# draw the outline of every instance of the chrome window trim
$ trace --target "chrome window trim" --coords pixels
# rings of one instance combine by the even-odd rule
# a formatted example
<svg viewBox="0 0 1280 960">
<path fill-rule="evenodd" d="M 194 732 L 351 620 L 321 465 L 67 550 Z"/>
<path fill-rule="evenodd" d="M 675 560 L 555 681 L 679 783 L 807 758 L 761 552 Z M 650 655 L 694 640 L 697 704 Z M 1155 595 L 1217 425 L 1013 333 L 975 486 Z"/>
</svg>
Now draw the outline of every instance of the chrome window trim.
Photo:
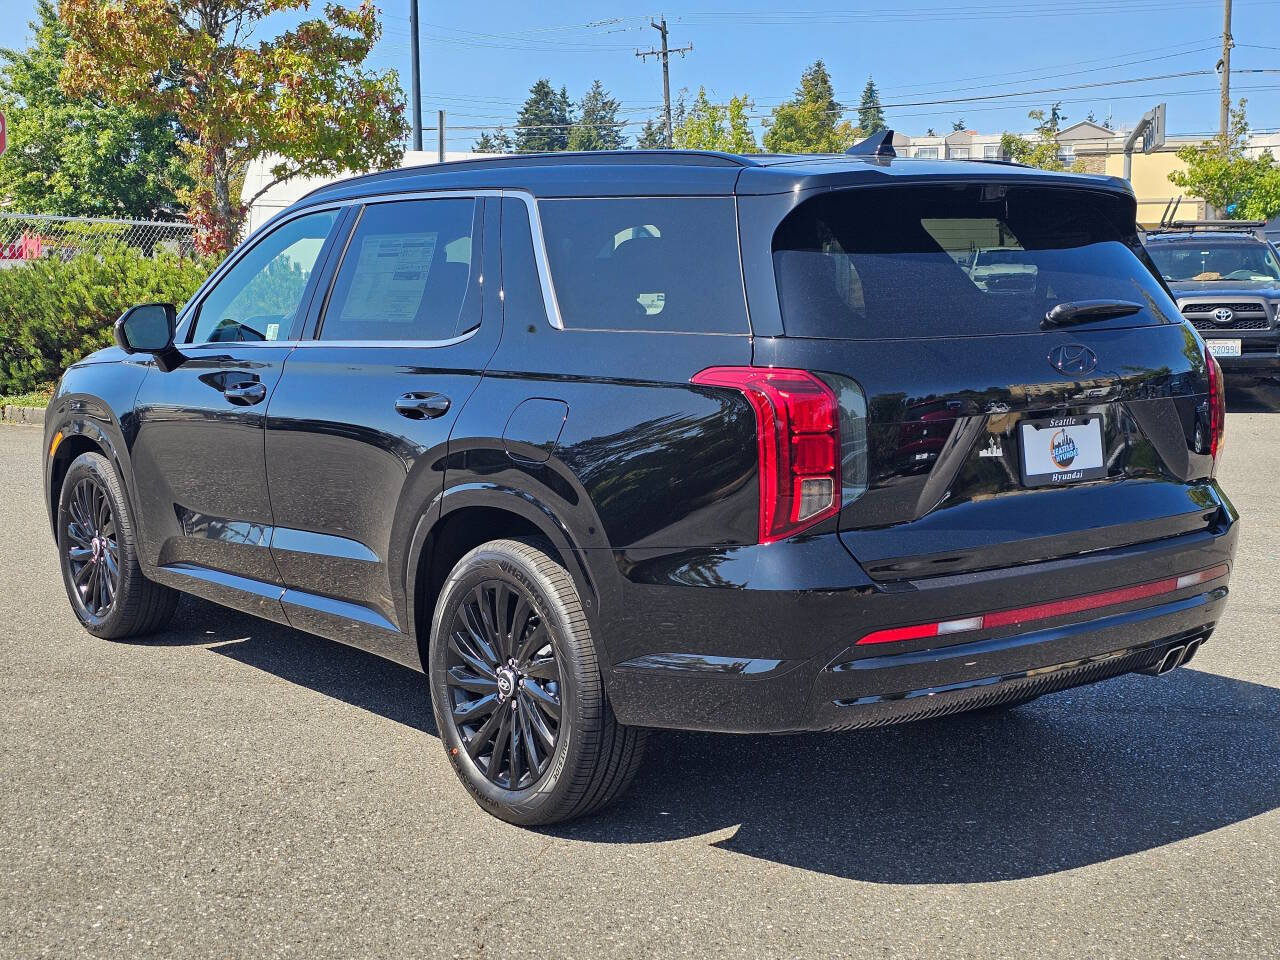
<svg viewBox="0 0 1280 960">
<path fill-rule="evenodd" d="M 437 348 L 451 346 L 467 341 L 477 334 L 480 328 L 476 326 L 463 333 L 447 339 L 434 340 L 333 340 L 303 339 L 288 345 L 298 348 L 310 348 L 331 347 L 354 348 L 397 347 Z"/>
</svg>

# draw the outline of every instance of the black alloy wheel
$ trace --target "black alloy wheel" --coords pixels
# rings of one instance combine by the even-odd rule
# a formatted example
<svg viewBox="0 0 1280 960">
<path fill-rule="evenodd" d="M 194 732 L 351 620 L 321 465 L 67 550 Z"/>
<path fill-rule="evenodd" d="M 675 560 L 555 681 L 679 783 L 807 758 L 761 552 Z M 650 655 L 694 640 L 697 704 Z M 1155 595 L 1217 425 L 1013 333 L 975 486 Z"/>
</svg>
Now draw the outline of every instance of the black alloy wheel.
<svg viewBox="0 0 1280 960">
<path fill-rule="evenodd" d="M 563 682 L 555 646 L 529 592 L 520 585 L 497 580 L 485 580 L 473 588 L 456 611 L 449 633 L 446 682 L 450 693 L 451 718 L 464 747 L 489 780 L 507 790 L 525 789 L 540 779 L 554 756 L 561 726 Z"/>
<path fill-rule="evenodd" d="M 87 476 L 76 481 L 67 505 L 68 518 L 65 529 L 66 559 L 76 600 L 89 620 L 102 622 L 109 614 L 120 588 L 120 552 L 116 519 L 106 490 L 96 478 Z"/>
<path fill-rule="evenodd" d="M 459 559 L 442 586 L 433 614 L 427 652 L 428 680 L 437 727 L 446 755 L 464 786 L 486 811 L 508 822 L 529 826 L 559 823 L 599 810 L 621 795 L 634 776 L 642 756 L 646 731 L 618 723 L 607 697 L 595 639 L 576 584 L 550 543 L 533 538 L 492 540 L 477 547 Z"/>
<path fill-rule="evenodd" d="M 179 592 L 148 579 L 141 569 L 136 531 L 124 487 L 112 463 L 99 453 L 86 451 L 70 463 L 63 478 L 55 507 L 60 567 L 73 612 L 87 631 L 104 639 L 121 639 L 142 635 L 162 628 L 172 615 L 180 596 Z"/>
</svg>

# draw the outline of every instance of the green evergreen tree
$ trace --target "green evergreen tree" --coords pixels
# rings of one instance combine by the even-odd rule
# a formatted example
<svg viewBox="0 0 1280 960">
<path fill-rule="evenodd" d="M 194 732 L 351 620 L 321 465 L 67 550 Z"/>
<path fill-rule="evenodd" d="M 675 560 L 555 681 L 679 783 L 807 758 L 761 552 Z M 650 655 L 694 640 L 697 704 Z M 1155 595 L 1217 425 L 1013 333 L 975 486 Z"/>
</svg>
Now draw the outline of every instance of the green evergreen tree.
<svg viewBox="0 0 1280 960">
<path fill-rule="evenodd" d="M 179 146 L 181 132 L 171 114 L 153 117 L 131 107 L 112 105 L 99 96 L 69 97 L 58 85 L 69 37 L 51 0 L 37 0 L 35 20 L 29 23 L 35 39 L 27 50 L 0 49 L 0 106 L 7 118 L 8 151 L 0 158 L 0 194 L 10 211 L 78 216 L 116 216 L 150 218 L 176 208 L 175 192 L 190 183 L 184 171 Z"/>
<path fill-rule="evenodd" d="M 546 78 L 535 81 L 518 116 L 515 143 L 515 150 L 520 153 L 564 151 L 568 148 L 569 131 L 572 123 L 571 106 L 565 87 L 557 93 Z"/>
<path fill-rule="evenodd" d="M 822 60 L 817 60 L 802 73 L 801 83 L 791 100 L 775 108 L 771 115 L 769 128 L 764 137 L 765 150 L 775 153 L 841 153 L 859 139 L 859 133 L 849 122 L 839 120 L 845 108 L 835 99 L 831 78 Z"/>
<path fill-rule="evenodd" d="M 480 137 L 475 142 L 473 146 L 473 153 L 510 153 L 513 149 L 513 143 L 510 135 L 503 126 L 499 126 L 492 134 L 488 131 L 483 131 Z"/>
<path fill-rule="evenodd" d="M 595 80 L 577 106 L 578 119 L 569 134 L 568 150 L 617 150 L 625 147 L 625 140 L 617 119 L 617 113 L 620 106 L 619 101 L 611 97 L 599 80 Z"/>
<path fill-rule="evenodd" d="M 637 137 L 635 145 L 637 149 L 661 149 L 665 147 L 665 129 L 663 119 L 648 118 L 645 123 L 640 133 Z"/>
<path fill-rule="evenodd" d="M 878 90 L 873 79 L 869 76 L 868 80 L 863 90 L 858 111 L 859 125 L 865 137 L 887 128 Z"/>
</svg>

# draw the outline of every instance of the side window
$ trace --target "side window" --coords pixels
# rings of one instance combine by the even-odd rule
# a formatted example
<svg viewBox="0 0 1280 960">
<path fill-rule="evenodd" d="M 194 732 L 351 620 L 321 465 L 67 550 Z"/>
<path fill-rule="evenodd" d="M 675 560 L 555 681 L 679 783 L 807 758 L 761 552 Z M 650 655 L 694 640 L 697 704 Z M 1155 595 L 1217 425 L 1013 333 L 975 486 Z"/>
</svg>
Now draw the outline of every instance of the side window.
<svg viewBox="0 0 1280 960">
<path fill-rule="evenodd" d="M 365 207 L 338 270 L 320 329 L 320 340 L 444 340 L 463 332 L 478 324 L 479 297 L 472 298 L 469 310 L 467 294 L 473 285 L 473 255 L 481 246 L 472 240 L 478 205 L 473 199 L 442 199 L 375 203 Z"/>
<path fill-rule="evenodd" d="M 196 323 L 188 340 L 192 343 L 270 341 L 288 337 L 303 296 L 324 244 L 338 216 L 338 210 L 328 210 L 296 218 L 282 225 L 254 245 L 217 283 L 201 303 Z"/>
<path fill-rule="evenodd" d="M 628 198 L 624 199 L 554 199 L 538 203 L 552 278 L 564 325 L 568 328 L 726 333 L 746 334 L 748 328 L 740 265 L 734 202 L 731 198 Z"/>
</svg>

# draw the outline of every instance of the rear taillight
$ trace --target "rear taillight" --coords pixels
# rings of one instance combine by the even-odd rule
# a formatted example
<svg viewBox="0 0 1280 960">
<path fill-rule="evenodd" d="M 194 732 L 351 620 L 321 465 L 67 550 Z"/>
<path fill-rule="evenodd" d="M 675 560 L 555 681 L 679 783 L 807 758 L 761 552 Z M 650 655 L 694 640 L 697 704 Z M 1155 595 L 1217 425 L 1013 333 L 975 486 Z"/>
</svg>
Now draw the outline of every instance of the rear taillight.
<svg viewBox="0 0 1280 960">
<path fill-rule="evenodd" d="M 1216 467 L 1224 441 L 1226 410 L 1225 393 L 1222 370 L 1216 359 L 1206 346 L 1205 355 L 1208 376 L 1210 425 L 1210 454 Z"/>
<path fill-rule="evenodd" d="M 789 537 L 839 512 L 841 499 L 840 415 L 835 394 L 825 382 L 806 370 L 747 367 L 715 367 L 702 370 L 691 379 L 694 384 L 738 389 L 751 404 L 755 414 L 760 473 L 759 542 L 768 543 Z"/>
</svg>

